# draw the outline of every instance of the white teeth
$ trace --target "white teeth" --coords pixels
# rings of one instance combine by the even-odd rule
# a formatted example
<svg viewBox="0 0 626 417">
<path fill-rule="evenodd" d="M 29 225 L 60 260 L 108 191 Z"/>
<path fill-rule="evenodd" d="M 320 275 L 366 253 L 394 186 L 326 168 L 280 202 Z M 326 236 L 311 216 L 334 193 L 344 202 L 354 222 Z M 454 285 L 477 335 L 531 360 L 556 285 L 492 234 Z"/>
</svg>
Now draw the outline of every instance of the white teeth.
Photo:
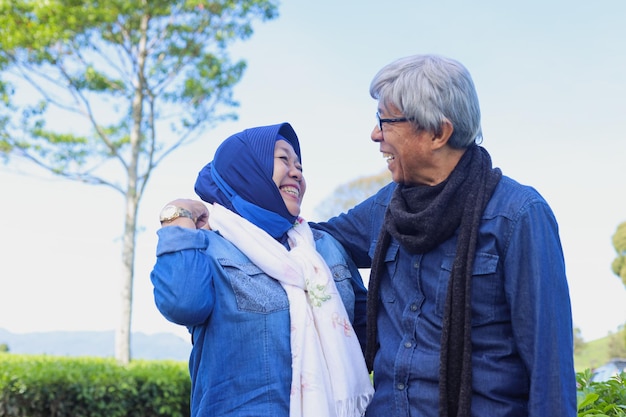
<svg viewBox="0 0 626 417">
<path fill-rule="evenodd" d="M 281 190 L 287 193 L 294 195 L 295 197 L 299 197 L 299 193 L 300 194 L 298 189 L 294 187 L 287 186 L 285 187 L 281 187 Z"/>
<path fill-rule="evenodd" d="M 387 153 L 383 153 L 383 158 L 385 158 L 388 163 L 394 159 L 395 159 L 393 154 Z"/>
</svg>

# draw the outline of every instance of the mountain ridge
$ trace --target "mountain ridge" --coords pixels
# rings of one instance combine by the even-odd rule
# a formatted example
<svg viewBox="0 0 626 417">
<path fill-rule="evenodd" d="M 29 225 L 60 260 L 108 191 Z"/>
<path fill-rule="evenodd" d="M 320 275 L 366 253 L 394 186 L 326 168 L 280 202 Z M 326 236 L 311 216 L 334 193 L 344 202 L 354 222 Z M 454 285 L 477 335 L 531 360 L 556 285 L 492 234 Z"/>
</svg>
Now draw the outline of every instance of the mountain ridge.
<svg viewBox="0 0 626 417">
<path fill-rule="evenodd" d="M 114 331 L 52 331 L 23 333 L 19 334 L 0 328 L 0 344 L 7 344 L 10 353 L 21 354 L 43 354 L 55 356 L 81 356 L 114 357 L 115 343 Z M 188 361 L 191 346 L 190 339 L 186 340 L 172 333 L 165 333 L 147 334 L 134 331 L 131 335 L 131 359 Z"/>
</svg>

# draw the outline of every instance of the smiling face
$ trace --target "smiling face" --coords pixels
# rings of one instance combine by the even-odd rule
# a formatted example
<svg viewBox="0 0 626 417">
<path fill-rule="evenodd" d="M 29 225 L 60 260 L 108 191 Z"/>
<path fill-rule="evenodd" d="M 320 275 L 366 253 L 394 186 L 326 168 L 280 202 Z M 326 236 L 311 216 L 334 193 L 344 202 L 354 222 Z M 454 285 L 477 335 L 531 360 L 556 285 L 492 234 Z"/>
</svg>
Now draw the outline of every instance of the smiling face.
<svg viewBox="0 0 626 417">
<path fill-rule="evenodd" d="M 435 168 L 433 164 L 433 154 L 432 142 L 433 134 L 423 129 L 416 130 L 415 126 L 406 120 L 401 122 L 382 123 L 382 131 L 379 126 L 375 126 L 371 134 L 371 139 L 379 144 L 381 153 L 386 160 L 394 182 L 410 185 L 423 184 L 432 185 L 431 171 Z M 395 119 L 404 117 L 396 108 L 385 109 L 379 106 L 379 114 L 381 119 Z"/>
<path fill-rule="evenodd" d="M 291 144 L 284 140 L 279 140 L 275 142 L 274 155 L 274 167 L 272 179 L 278 188 L 288 210 L 291 215 L 296 216 L 300 214 L 302 200 L 306 190 L 306 183 L 303 176 L 300 161 Z"/>
<path fill-rule="evenodd" d="M 371 139 L 379 144 L 380 150 L 386 160 L 394 182 L 406 185 L 436 185 L 446 180 L 464 154 L 466 148 L 453 148 L 447 143 L 455 129 L 447 119 L 441 123 L 436 133 L 425 129 L 413 122 L 407 121 L 387 121 L 382 123 L 382 130 L 378 122 L 371 134 Z M 383 122 L 383 119 L 402 119 L 403 115 L 398 109 L 391 106 L 385 110 L 379 103 L 379 117 Z"/>
</svg>

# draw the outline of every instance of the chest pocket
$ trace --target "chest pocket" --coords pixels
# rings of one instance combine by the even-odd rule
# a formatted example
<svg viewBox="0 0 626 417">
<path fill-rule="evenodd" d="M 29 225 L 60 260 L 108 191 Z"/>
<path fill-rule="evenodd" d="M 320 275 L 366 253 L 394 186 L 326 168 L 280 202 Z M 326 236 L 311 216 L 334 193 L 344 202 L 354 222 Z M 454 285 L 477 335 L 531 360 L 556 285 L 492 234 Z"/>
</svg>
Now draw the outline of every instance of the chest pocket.
<svg viewBox="0 0 626 417">
<path fill-rule="evenodd" d="M 472 277 L 471 301 L 472 305 L 472 326 L 482 325 L 494 320 L 495 318 L 501 285 L 497 272 L 499 257 L 496 255 L 485 253 L 477 253 L 474 262 Z M 437 288 L 436 313 L 440 318 L 443 318 L 448 287 L 452 270 L 454 259 L 453 255 L 443 259 Z"/>
<path fill-rule="evenodd" d="M 384 263 L 387 269 L 389 277 L 393 278 L 395 274 L 399 249 L 400 246 L 398 242 L 392 239 L 389 245 L 386 250 L 384 257 Z M 368 255 L 373 261 L 376 248 L 378 244 L 378 240 L 374 240 L 371 244 L 368 251 Z"/>
<path fill-rule="evenodd" d="M 397 277 L 398 261 L 400 247 L 398 242 L 392 239 L 392 240 L 384 255 L 384 266 L 388 279 L 381 279 L 380 286 L 380 292 L 379 296 L 383 302 L 392 303 L 396 301 L 396 295 L 394 289 L 397 283 L 392 285 L 392 282 L 398 279 L 404 279 L 407 277 Z M 369 254 L 373 261 L 373 258 L 378 242 L 377 240 L 371 243 L 369 250 Z"/>
<path fill-rule="evenodd" d="M 262 270 L 252 263 L 236 263 L 231 260 L 222 258 L 218 260 L 231 284 L 237 304 L 237 308 L 242 311 L 265 314 L 277 311 L 288 309 L 289 305 L 286 293 L 279 282 L 266 274 Z"/>
</svg>

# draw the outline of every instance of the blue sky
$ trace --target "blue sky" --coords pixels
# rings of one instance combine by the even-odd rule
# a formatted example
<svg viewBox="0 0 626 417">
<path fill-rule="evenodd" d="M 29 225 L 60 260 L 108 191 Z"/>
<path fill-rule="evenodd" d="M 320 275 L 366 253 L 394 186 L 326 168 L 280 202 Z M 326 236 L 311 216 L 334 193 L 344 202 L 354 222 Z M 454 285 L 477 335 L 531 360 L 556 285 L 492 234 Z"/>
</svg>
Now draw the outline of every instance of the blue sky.
<svg viewBox="0 0 626 417">
<path fill-rule="evenodd" d="M 132 331 L 185 333 L 184 329 L 166 322 L 155 309 L 148 275 L 154 262 L 158 211 L 167 202 L 178 197 L 194 197 L 193 186 L 198 170 L 211 159 L 215 147 L 226 137 L 247 127 L 289 121 L 300 137 L 308 188 L 302 215 L 317 221 L 315 210 L 340 184 L 385 170 L 385 162 L 370 137 L 377 103 L 368 96 L 370 78 L 384 65 L 397 58 L 417 53 L 438 53 L 464 62 L 472 74 L 482 103 L 484 144 L 504 174 L 536 188 L 550 203 L 560 225 L 575 320 L 587 341 L 604 336 L 626 320 L 626 289 L 609 268 L 615 255 L 610 239 L 619 223 L 626 221 L 626 47 L 626 3 L 621 0 L 504 2 L 500 1 L 304 1 L 283 1 L 278 20 L 257 24 L 253 38 L 232 48 L 233 56 L 247 60 L 249 69 L 235 91 L 240 119 L 207 132 L 200 141 L 179 150 L 160 166 L 151 180 L 140 210 Z M 4 222 L 0 246 L 2 258 L 0 265 L 0 327 L 16 332 L 56 330 L 108 330 L 117 327 L 123 205 L 122 197 L 108 189 L 81 185 L 45 176 L 22 163 L 0 167 L 1 212 Z"/>
</svg>

